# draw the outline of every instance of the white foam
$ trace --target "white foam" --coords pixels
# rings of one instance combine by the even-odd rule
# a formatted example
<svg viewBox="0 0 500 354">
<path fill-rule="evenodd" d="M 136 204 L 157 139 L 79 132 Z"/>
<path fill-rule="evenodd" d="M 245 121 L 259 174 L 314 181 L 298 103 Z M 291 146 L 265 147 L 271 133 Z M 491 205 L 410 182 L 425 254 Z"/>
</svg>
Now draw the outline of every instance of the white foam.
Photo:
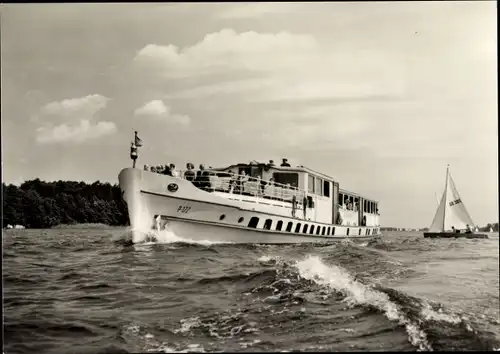
<svg viewBox="0 0 500 354">
<path fill-rule="evenodd" d="M 197 244 L 205 246 L 208 246 L 216 244 L 225 244 L 230 242 L 224 242 L 204 240 L 195 240 L 187 238 L 183 238 L 176 235 L 175 233 L 168 229 L 165 229 L 160 231 L 150 230 L 146 232 L 142 231 L 137 231 L 132 234 L 134 235 L 133 240 L 134 244 L 148 245 L 159 244 L 186 243 L 193 244 Z"/>
<path fill-rule="evenodd" d="M 303 260 L 296 263 L 300 276 L 306 279 L 314 281 L 320 285 L 328 287 L 346 295 L 345 301 L 352 305 L 356 304 L 369 305 L 373 306 L 382 311 L 389 320 L 396 321 L 405 326 L 410 342 L 421 350 L 432 350 L 432 349 L 426 338 L 425 334 L 416 324 L 412 323 L 399 311 L 398 307 L 395 303 L 391 302 L 387 294 L 372 289 L 354 280 L 347 271 L 334 265 L 328 266 L 317 256 L 313 256 L 309 255 Z"/>
<path fill-rule="evenodd" d="M 463 321 L 461 318 L 457 316 L 452 314 L 448 314 L 444 313 L 441 309 L 437 312 L 432 309 L 428 304 L 425 304 L 421 311 L 421 316 L 426 320 L 431 320 L 445 322 L 453 324 L 457 324 Z"/>
</svg>

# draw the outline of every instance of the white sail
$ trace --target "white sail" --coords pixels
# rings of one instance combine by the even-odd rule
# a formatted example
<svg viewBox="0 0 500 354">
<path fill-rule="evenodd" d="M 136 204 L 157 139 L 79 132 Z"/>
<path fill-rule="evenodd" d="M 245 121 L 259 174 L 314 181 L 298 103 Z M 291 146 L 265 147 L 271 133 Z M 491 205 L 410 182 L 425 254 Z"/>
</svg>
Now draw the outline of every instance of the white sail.
<svg viewBox="0 0 500 354">
<path fill-rule="evenodd" d="M 441 200 L 438 207 L 432 223 L 429 229 L 429 231 L 434 232 L 442 232 L 444 223 L 445 215 L 445 214 L 446 192 L 447 191 L 445 191 L 442 196 Z"/>
<path fill-rule="evenodd" d="M 464 230 L 469 225 L 472 229 L 474 226 L 473 222 L 464 205 L 457 190 L 448 168 L 447 171 L 445 189 L 438 207 L 432 223 L 429 229 L 432 232 L 452 231 L 452 225 L 455 229 Z"/>
</svg>

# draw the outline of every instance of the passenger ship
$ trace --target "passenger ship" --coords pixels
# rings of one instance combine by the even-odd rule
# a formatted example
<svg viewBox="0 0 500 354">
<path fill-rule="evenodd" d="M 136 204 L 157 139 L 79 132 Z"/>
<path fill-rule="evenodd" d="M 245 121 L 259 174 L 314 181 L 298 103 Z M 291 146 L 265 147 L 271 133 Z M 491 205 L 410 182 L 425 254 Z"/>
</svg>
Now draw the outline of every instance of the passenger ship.
<svg viewBox="0 0 500 354">
<path fill-rule="evenodd" d="M 285 243 L 326 242 L 349 238 L 358 239 L 376 236 L 380 233 L 378 202 L 349 191 L 340 189 L 338 181 L 331 177 L 306 167 L 282 167 L 258 162 L 242 163 L 208 170 L 205 185 L 186 179 L 183 173 L 175 177 L 137 168 L 133 167 L 123 169 L 119 174 L 119 184 L 128 207 L 130 221 L 133 232 L 146 232 L 152 229 L 160 231 L 166 229 L 183 239 L 239 243 Z"/>
</svg>

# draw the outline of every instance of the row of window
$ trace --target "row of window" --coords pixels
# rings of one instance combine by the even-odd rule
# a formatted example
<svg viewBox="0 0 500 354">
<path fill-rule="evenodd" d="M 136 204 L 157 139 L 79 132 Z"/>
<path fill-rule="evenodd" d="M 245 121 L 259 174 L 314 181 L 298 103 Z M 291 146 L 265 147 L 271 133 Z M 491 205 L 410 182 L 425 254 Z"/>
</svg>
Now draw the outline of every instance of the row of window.
<svg viewBox="0 0 500 354">
<path fill-rule="evenodd" d="M 328 236 L 335 236 L 335 227 L 333 226 L 310 225 L 306 223 L 302 224 L 301 222 L 296 223 L 294 228 L 294 222 L 290 220 L 287 224 L 285 231 L 288 232 L 301 233 L 306 234 Z M 248 227 L 257 228 L 259 221 L 259 217 L 252 217 L 248 223 Z M 272 230 L 273 220 L 271 219 L 266 219 L 263 226 L 263 230 Z M 282 220 L 278 220 L 276 224 L 274 230 L 277 231 L 282 231 L 284 225 Z M 371 230 L 366 228 L 366 235 L 371 235 Z M 350 228 L 347 228 L 346 234 L 349 236 Z M 361 235 L 362 230 L 360 227 L 358 235 Z"/>
<path fill-rule="evenodd" d="M 311 193 L 321 196 L 330 197 L 330 184 L 331 182 L 309 174 L 308 177 L 308 192 Z"/>
<path fill-rule="evenodd" d="M 360 198 L 342 193 L 339 193 L 338 197 L 338 201 L 339 205 L 346 207 L 348 209 L 358 211 L 360 207 L 359 206 Z M 379 203 L 367 200 L 363 200 L 363 213 L 370 213 L 374 214 L 378 213 L 378 204 Z"/>
</svg>

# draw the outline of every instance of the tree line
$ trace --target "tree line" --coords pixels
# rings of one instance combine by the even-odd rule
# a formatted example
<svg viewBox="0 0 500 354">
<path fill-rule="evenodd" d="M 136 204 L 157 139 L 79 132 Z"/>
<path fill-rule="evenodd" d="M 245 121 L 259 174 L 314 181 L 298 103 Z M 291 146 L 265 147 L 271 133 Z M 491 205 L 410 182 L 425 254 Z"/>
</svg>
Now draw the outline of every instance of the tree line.
<svg viewBox="0 0 500 354">
<path fill-rule="evenodd" d="M 129 224 L 127 206 L 123 200 L 119 186 L 97 181 L 91 184 L 83 182 L 67 181 L 60 181 L 48 182 L 42 181 L 38 179 L 26 181 L 19 186 L 2 184 L 3 190 L 3 227 L 9 225 L 22 225 L 28 228 L 49 228 L 61 224 L 100 223 L 115 226 L 124 226 Z"/>
</svg>

